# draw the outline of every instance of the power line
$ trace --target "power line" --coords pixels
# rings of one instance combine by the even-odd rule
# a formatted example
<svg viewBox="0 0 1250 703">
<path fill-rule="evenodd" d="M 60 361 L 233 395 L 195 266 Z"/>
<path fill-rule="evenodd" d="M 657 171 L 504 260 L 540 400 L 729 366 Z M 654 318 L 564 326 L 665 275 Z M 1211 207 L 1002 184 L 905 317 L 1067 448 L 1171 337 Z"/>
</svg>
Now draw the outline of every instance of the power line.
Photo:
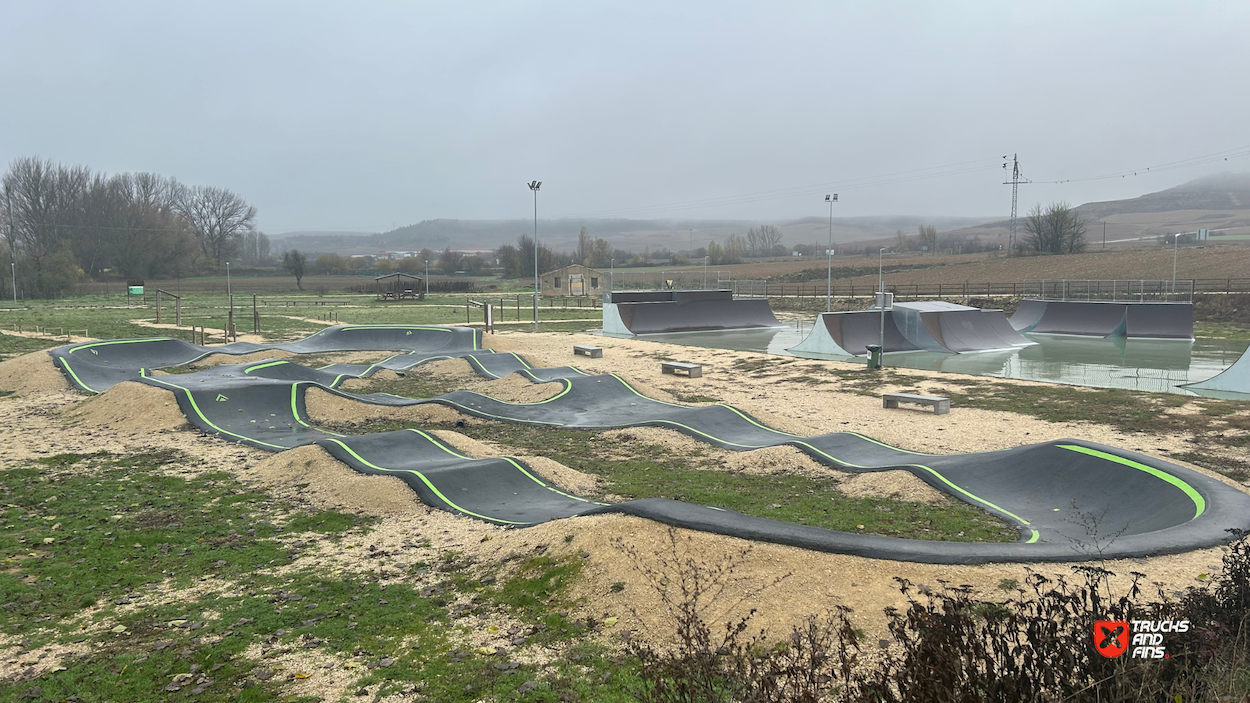
<svg viewBox="0 0 1250 703">
<path fill-rule="evenodd" d="M 830 189 L 851 190 L 975 172 L 997 167 L 999 159 L 979 159 L 946 165 L 926 167 L 845 180 L 726 196 L 722 196 L 654 205 L 612 209 L 599 211 L 563 214 L 558 217 L 583 217 L 646 213 L 755 202 L 823 193 Z"/>
<path fill-rule="evenodd" d="M 1095 176 L 1046 181 L 1033 181 L 1039 184 L 1061 184 L 1077 182 L 1084 182 L 1122 178 L 1172 170 L 1250 156 L 1250 145 L 1246 145 L 1235 148 L 1148 167 Z"/>
</svg>

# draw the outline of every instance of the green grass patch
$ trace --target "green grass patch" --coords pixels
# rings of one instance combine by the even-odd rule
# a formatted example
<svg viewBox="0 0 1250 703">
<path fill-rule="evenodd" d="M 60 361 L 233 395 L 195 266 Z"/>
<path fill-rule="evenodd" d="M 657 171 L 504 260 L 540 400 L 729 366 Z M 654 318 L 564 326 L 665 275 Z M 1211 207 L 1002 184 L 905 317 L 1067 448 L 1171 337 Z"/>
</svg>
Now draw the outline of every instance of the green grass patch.
<svg viewBox="0 0 1250 703">
<path fill-rule="evenodd" d="M 1195 337 L 1231 339 L 1236 340 L 1250 340 L 1250 327 L 1243 323 L 1194 321 L 1194 333 Z"/>
<path fill-rule="evenodd" d="M 399 563 L 403 554 L 369 549 L 361 572 L 336 575 L 323 569 L 289 568 L 302 551 L 320 542 L 332 553 L 348 541 L 363 545 L 374 521 L 342 512 L 296 510 L 217 472 L 191 477 L 166 475 L 189 461 L 175 451 L 125 456 L 63 454 L 0 469 L 0 555 L 0 630 L 21 642 L 20 658 L 44 646 L 77 647 L 36 679 L 0 686 L 0 703 L 35 700 L 126 701 L 298 701 L 283 691 L 287 682 L 320 673 L 317 669 L 276 668 L 269 657 L 311 650 L 352 671 L 351 696 L 419 695 L 427 700 L 469 703 L 484 699 L 558 702 L 567 700 L 626 701 L 631 675 L 588 637 L 602 630 L 603 623 L 570 620 L 569 587 L 580 573 L 581 560 L 534 555 L 515 565 L 483 564 L 449 551 L 436 563 Z M 515 632 L 515 645 L 495 651 L 467 651 L 458 632 L 491 626 L 499 613 L 526 624 Z M 569 655 L 548 666 L 521 665 L 513 653 L 529 645 L 565 647 Z M 403 581 L 379 584 L 376 571 L 383 564 L 410 574 Z M 244 654 L 259 645 L 259 658 Z"/>
<path fill-rule="evenodd" d="M 65 342 L 49 339 L 31 338 L 4 334 L 0 334 L 0 361 L 32 352 L 63 345 Z"/>
<path fill-rule="evenodd" d="M 459 380 L 440 374 L 432 374 L 416 372 L 410 372 L 397 379 L 370 378 L 367 385 L 352 391 L 356 393 L 385 393 L 410 398 L 429 398 L 460 390 L 463 385 Z"/>
</svg>

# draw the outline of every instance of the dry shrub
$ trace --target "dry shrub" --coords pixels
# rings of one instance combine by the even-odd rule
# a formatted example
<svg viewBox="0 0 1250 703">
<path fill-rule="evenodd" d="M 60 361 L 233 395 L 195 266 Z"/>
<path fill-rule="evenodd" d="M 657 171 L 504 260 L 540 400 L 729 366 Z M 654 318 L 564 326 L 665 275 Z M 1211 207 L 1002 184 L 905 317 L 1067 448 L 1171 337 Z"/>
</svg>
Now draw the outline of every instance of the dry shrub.
<svg viewBox="0 0 1250 703">
<path fill-rule="evenodd" d="M 1135 572 L 1126 593 L 1112 593 L 1111 572 L 1096 566 L 1074 566 L 1074 578 L 1048 578 L 1035 572 L 1000 602 L 975 599 L 971 586 L 941 583 L 936 589 L 897 579 L 910 604 L 904 609 L 887 609 L 890 637 L 873 656 L 862 656 L 860 637 L 848 621 L 846 607 L 808 618 L 780 642 L 768 642 L 762 633 L 749 634 L 754 612 L 714 633 L 706 618 L 718 594 L 725 591 L 741 558 L 706 567 L 681 551 L 682 544 L 671 529 L 669 543 L 649 560 L 620 543 L 674 618 L 676 641 L 668 647 L 630 643 L 627 650 L 637 660 L 640 680 L 634 696 L 645 703 L 763 703 L 835 701 L 850 703 L 969 703 L 985 701 L 1057 701 L 1122 702 L 1144 700 L 1250 702 L 1250 545 L 1245 534 L 1236 534 L 1218 575 L 1172 599 L 1158 585 L 1152 598 L 1142 595 L 1146 575 Z M 1188 632 L 1166 634 L 1167 659 L 1104 658 L 1094 647 L 1095 620 L 1189 620 Z"/>
</svg>

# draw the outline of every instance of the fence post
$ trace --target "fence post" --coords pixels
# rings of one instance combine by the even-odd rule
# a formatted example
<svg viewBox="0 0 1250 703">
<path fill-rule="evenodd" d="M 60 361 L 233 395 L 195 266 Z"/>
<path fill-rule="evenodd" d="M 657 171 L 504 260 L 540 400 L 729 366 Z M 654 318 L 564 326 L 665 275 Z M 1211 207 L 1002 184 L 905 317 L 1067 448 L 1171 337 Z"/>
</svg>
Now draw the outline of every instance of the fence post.
<svg viewBox="0 0 1250 703">
<path fill-rule="evenodd" d="M 156 323 L 161 325 L 162 319 L 162 292 L 158 289 L 156 293 Z"/>
<path fill-rule="evenodd" d="M 260 330 L 259 316 L 257 304 L 257 297 L 254 293 L 253 298 L 253 312 L 254 334 L 259 334 Z"/>
</svg>

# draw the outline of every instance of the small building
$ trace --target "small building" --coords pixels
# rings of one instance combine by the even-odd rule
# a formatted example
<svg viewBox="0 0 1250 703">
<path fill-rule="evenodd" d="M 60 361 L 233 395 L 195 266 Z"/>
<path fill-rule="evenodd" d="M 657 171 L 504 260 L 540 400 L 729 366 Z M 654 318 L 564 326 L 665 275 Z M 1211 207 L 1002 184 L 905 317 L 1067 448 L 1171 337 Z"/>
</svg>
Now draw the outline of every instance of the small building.
<svg viewBox="0 0 1250 703">
<path fill-rule="evenodd" d="M 606 282 L 604 275 L 600 271 L 578 264 L 574 264 L 543 274 L 540 278 L 540 287 L 541 295 L 548 297 L 571 296 L 601 296 L 605 290 Z"/>
<path fill-rule="evenodd" d="M 424 280 L 420 277 L 413 276 L 402 272 L 395 272 L 375 277 L 375 282 L 378 300 L 424 300 Z"/>
</svg>

